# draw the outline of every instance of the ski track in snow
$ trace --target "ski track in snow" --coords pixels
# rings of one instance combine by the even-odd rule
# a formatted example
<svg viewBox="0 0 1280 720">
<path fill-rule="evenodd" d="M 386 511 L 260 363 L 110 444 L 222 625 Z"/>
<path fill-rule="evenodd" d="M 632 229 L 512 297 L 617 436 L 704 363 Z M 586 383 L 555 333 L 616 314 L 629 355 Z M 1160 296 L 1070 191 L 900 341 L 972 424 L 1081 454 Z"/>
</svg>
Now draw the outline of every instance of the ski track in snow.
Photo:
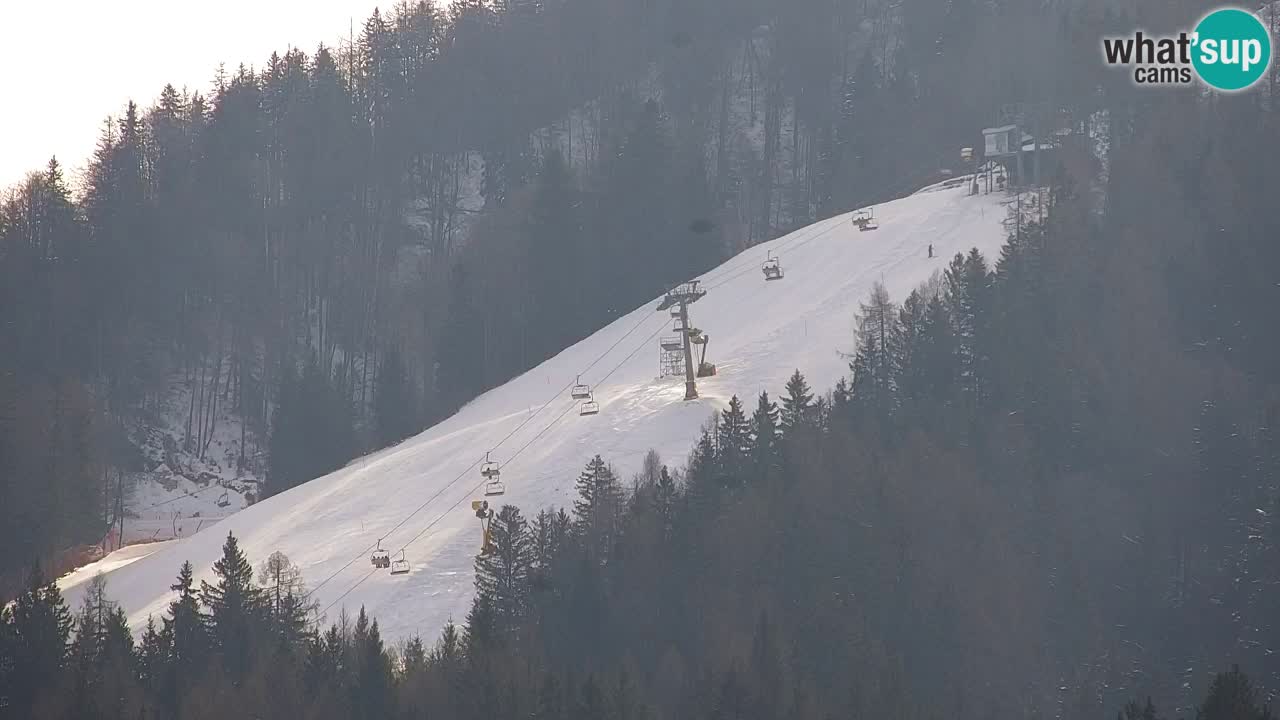
<svg viewBox="0 0 1280 720">
<path fill-rule="evenodd" d="M 278 549 L 300 567 L 328 622 L 363 606 L 378 619 L 383 636 L 393 642 L 417 634 L 432 642 L 448 619 L 463 620 L 472 596 L 473 561 L 481 533 L 468 501 L 480 497 L 479 464 L 488 450 L 502 464 L 507 493 L 498 501 L 519 506 L 528 518 L 544 507 L 571 507 L 575 479 L 589 458 L 598 453 L 614 465 L 626 486 L 648 449 L 657 449 L 667 465 L 682 466 L 702 424 L 737 394 L 750 412 L 761 389 L 777 398 L 791 373 L 799 368 L 817 393 L 825 392 L 849 370 L 844 353 L 853 351 L 855 316 L 877 280 L 884 283 L 896 303 L 956 255 L 977 246 L 992 264 L 1004 239 L 1005 195 L 967 196 L 964 185 L 914 195 L 874 207 L 879 231 L 859 232 L 845 213 L 747 250 L 700 277 L 709 294 L 689 308 L 691 324 L 709 334 L 708 361 L 717 364 L 719 375 L 699 380 L 700 400 L 683 403 L 683 378 L 658 378 L 658 337 L 672 333 L 668 312 L 656 312 L 657 298 L 513 380 L 475 399 L 453 416 L 413 438 L 354 461 L 339 470 L 247 508 L 194 535 L 176 541 L 126 548 L 59 580 L 69 604 L 78 608 L 87 581 L 100 570 L 107 575 L 109 595 L 123 604 L 135 633 L 144 629 L 148 615 L 163 615 L 173 595 L 169 589 L 183 561 L 192 561 L 197 581 L 209 579 L 228 531 L 235 533 L 255 567 Z M 412 573 L 393 577 L 384 570 L 372 571 L 366 555 L 378 538 L 395 557 L 403 546 Z M 602 408 L 599 415 L 580 418 L 566 388 L 580 372 Z M 759 269 L 770 249 L 779 255 L 786 277 L 766 284 Z M 634 331 L 604 357 L 600 356 L 629 331 Z M 935 259 L 925 257 L 929 242 L 935 246 Z"/>
</svg>

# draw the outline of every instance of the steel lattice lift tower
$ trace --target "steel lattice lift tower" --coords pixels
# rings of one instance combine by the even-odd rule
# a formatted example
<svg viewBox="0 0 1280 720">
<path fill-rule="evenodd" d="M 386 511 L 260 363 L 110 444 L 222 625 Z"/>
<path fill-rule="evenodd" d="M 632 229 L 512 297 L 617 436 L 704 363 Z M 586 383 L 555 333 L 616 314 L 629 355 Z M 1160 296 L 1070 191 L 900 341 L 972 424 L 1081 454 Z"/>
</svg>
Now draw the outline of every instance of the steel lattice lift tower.
<svg viewBox="0 0 1280 720">
<path fill-rule="evenodd" d="M 706 291 L 699 288 L 699 283 L 695 280 L 677 286 L 668 292 L 657 308 L 658 311 L 671 311 L 672 317 L 676 318 L 676 328 L 679 332 L 679 347 L 683 355 L 686 388 L 685 401 L 698 399 L 696 377 L 714 374 L 714 369 L 704 373 L 704 368 L 712 367 L 705 362 L 706 338 L 689 323 L 688 305 L 706 296 Z M 704 356 L 695 375 L 692 346 L 695 333 L 701 339 L 704 350 Z M 664 353 L 676 351 L 675 338 L 663 338 L 660 343 Z"/>
</svg>

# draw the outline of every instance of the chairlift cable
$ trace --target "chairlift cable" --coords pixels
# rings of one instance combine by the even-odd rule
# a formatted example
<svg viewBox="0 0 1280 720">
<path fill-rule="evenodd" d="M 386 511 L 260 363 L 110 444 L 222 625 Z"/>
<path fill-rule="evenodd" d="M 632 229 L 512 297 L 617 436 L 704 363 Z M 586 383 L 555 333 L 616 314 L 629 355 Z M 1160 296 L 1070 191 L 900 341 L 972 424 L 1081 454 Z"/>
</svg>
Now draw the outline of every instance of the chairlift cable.
<svg viewBox="0 0 1280 720">
<path fill-rule="evenodd" d="M 482 460 L 478 459 L 447 484 L 407 515 L 398 523 L 382 535 L 377 542 L 384 540 L 398 529 L 402 527 L 450 488 L 465 477 L 480 464 Z M 540 408 L 530 414 L 489 451 L 494 452 L 518 432 L 535 417 L 541 413 L 575 383 L 570 383 L 553 394 Z M 322 587 L 330 582 L 356 562 L 367 555 L 375 546 L 371 545 L 367 547 L 308 591 L 303 597 L 304 600 L 309 597 Z M 591 369 L 643 325 L 653 317 L 646 313 L 640 321 L 633 326 L 607 349 L 592 361 L 583 372 L 584 374 Z M 469 495 L 479 489 L 486 482 L 481 482 L 469 491 Z M 608 378 L 615 371 L 611 371 L 602 380 Z M 461 501 L 453 505 L 450 510 L 456 508 Z M 659 333 L 665 326 L 665 322 L 658 329 Z M 627 360 L 634 356 L 634 352 L 628 356 Z M 368 576 L 358 581 L 362 583 Z M 534 437 L 540 436 L 545 430 Z"/>
<path fill-rule="evenodd" d="M 465 501 L 476 491 L 485 484 L 485 480 L 476 485 L 448 508 L 425 526 L 419 532 L 403 545 L 399 552 L 403 553 L 411 545 L 433 528 L 438 522 L 448 515 Z M 508 465 L 513 461 L 525 450 L 544 434 L 558 423 L 566 415 L 573 409 L 576 403 L 570 403 L 558 415 L 532 438 L 517 450 L 507 461 L 504 465 Z M 624 365 L 632 359 L 640 350 L 648 346 L 648 343 L 657 335 L 665 329 L 665 321 L 664 324 L 652 333 L 643 341 L 630 353 L 603 377 L 599 382 L 605 381 Z M 369 572 L 325 607 L 320 614 L 322 615 L 343 599 L 361 585 L 377 571 L 375 570 Z M 461 475 L 449 485 L 451 485 L 461 479 Z M 348 567 L 354 560 L 347 564 Z M 467 468 L 469 473 L 471 468 Z M 333 577 L 331 576 L 326 582 Z"/>
</svg>

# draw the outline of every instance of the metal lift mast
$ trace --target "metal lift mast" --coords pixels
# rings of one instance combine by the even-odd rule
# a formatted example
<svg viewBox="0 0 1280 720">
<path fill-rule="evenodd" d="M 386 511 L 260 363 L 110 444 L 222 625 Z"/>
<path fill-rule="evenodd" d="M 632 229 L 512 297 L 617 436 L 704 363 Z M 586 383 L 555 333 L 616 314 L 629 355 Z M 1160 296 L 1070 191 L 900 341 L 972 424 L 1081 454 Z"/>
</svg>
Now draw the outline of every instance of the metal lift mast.
<svg viewBox="0 0 1280 720">
<path fill-rule="evenodd" d="M 680 322 L 682 329 L 681 334 L 685 368 L 686 386 L 685 400 L 695 400 L 698 396 L 689 328 L 691 328 L 688 315 L 688 305 L 700 299 L 706 295 L 706 291 L 698 288 L 698 281 L 694 280 L 680 285 L 669 291 L 658 307 L 657 311 L 665 311 L 678 306 Z"/>
</svg>

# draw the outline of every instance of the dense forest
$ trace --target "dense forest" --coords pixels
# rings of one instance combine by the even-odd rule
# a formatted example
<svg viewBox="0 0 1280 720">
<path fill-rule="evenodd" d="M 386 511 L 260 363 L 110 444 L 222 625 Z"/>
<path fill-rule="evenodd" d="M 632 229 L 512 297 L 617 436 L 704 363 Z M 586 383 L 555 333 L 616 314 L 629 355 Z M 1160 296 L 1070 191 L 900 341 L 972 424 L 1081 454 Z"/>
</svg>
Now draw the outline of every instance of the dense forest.
<svg viewBox="0 0 1280 720">
<path fill-rule="evenodd" d="M 390 648 L 363 607 L 354 618 L 344 613 L 324 631 L 308 627 L 305 584 L 287 558 L 277 552 L 255 570 L 230 534 L 213 583 L 194 584 L 190 564 L 183 564 L 173 586 L 175 597 L 159 623 L 149 620 L 139 642 L 99 576 L 76 613 L 67 608 L 55 584 L 45 583 L 36 572 L 14 606 L 0 612 L 0 718 L 223 718 L 227 717 L 398 718 L 436 717 L 640 720 L 648 717 L 765 718 L 823 718 L 891 711 L 896 717 L 929 717 L 949 701 L 958 712 L 986 716 L 1020 704 L 1010 696 L 976 710 L 964 706 L 968 691 L 939 703 L 928 693 L 912 698 L 918 672 L 897 662 L 874 668 L 848 664 L 850 653 L 814 657 L 813 636 L 792 639 L 764 612 L 738 636 L 738 648 L 730 658 L 705 657 L 701 665 L 686 666 L 676 645 L 666 646 L 653 673 L 636 670 L 657 647 L 641 642 L 622 659 L 599 645 L 603 637 L 576 634 L 550 639 L 574 611 L 599 610 L 603 578 L 595 568 L 604 526 L 647 512 L 653 535 L 679 536 L 676 521 L 689 507 L 664 466 L 647 489 L 652 506 L 623 510 L 609 490 L 617 481 L 599 457 L 584 470 L 574 514 L 540 512 L 532 527 L 515 507 L 504 506 L 496 523 L 498 548 L 476 560 L 478 597 L 463 629 L 450 623 L 430 647 L 417 637 Z M 1117 720 L 1155 720 L 1194 712 L 1197 720 L 1271 720 L 1266 694 L 1236 665 L 1227 672 L 1210 672 L 1202 700 L 1172 716 L 1132 699 L 1118 706 Z M 582 631 L 613 614 L 598 612 L 580 622 Z M 659 639 L 676 639 L 675 627 L 664 627 Z M 586 581 L 591 590 L 577 590 L 564 582 Z M 827 646 L 848 644 L 845 637 L 827 639 Z M 706 634 L 696 623 L 684 627 Z M 1019 692 L 1003 685 L 995 692 Z"/>
<path fill-rule="evenodd" d="M 1280 116 L 1268 89 L 1236 95 L 1135 89 L 1099 68 L 1097 38 L 1109 27 L 1175 27 L 1210 4 L 1138 1 L 1104 11 L 1089 2 L 604 2 L 465 2 L 442 14 L 423 4 L 372 17 L 349 48 L 277 56 L 263 68 L 220 73 L 211 96 L 167 90 L 153 109 L 131 106 L 109 125 L 80 191 L 54 161 L 7 196 L 0 223 L 0 575 L 28 578 L 0 621 L 0 712 L 13 717 L 509 717 L 570 718 L 1096 717 L 1261 720 L 1279 688 L 1280 345 L 1272 310 L 1280 305 L 1280 229 L 1271 196 L 1280 183 Z M 255 569 L 229 536 L 216 583 L 198 588 L 180 571 L 171 608 L 136 639 L 101 585 L 74 616 L 31 561 L 101 531 L 110 470 L 131 460 L 121 427 L 147 412 L 171 372 L 204 389 L 191 413 L 190 443 L 214 403 L 232 403 L 267 444 L 274 493 L 420 428 L 679 280 L 749 244 L 830 213 L 909 190 L 1012 102 L 1047 102 L 1074 127 L 1102 118 L 1106 161 L 1098 168 L 1067 152 L 1037 205 L 1012 216 L 1001 256 L 958 255 L 938 280 L 906 297 L 849 298 L 860 323 L 848 378 L 833 389 L 809 388 L 799 370 L 785 388 L 734 403 L 707 425 L 684 464 L 652 459 L 630 485 L 601 457 L 586 465 L 572 509 L 502 508 L 493 522 L 493 545 L 476 559 L 476 598 L 470 615 L 437 638 L 388 649 L 366 613 L 314 621 L 303 580 L 282 555 Z M 757 147 L 733 126 L 743 96 L 762 133 Z M 479 162 L 481 207 L 466 206 L 461 179 Z"/>
<path fill-rule="evenodd" d="M 279 553 L 255 570 L 229 534 L 214 582 L 195 587 L 189 566 L 178 571 L 171 607 L 135 640 L 104 584 L 94 585 L 76 616 L 38 573 L 0 623 L 0 694 L 13 717 L 313 717 L 766 718 L 1002 716 L 1265 720 L 1278 686 L 1275 621 L 1277 476 L 1280 456 L 1269 422 L 1278 412 L 1269 339 L 1250 334 L 1275 285 L 1236 283 L 1229 294 L 1204 279 L 1211 272 L 1247 277 L 1232 260 L 1266 261 L 1248 235 L 1186 227 L 1154 237 L 1110 218 L 1144 211 L 1143 193 L 1115 193 L 1107 216 L 1092 215 L 1068 178 L 1058 175 L 1038 219 L 1011 217 L 1009 241 L 996 259 L 973 252 L 953 257 L 942 275 L 897 302 L 879 287 L 859 304 L 858 344 L 846 379 L 821 394 L 797 371 L 775 394 L 731 402 L 704 430 L 679 469 L 651 454 L 639 475 L 625 479 L 599 455 L 582 468 L 572 509 L 501 507 L 491 523 L 491 545 L 475 559 L 475 600 L 467 617 L 431 642 L 417 638 L 389 647 L 365 612 L 318 618 L 301 574 Z M 1216 260 L 1184 265 L 1168 246 L 1208 237 Z M 1123 171 L 1137 173 L 1174 208 L 1159 166 L 1135 162 Z M 1177 134 L 1186 117 L 1162 112 L 1162 131 Z M 1204 192 L 1197 215 L 1234 196 Z"/>
<path fill-rule="evenodd" d="M 164 87 L 149 108 L 130 102 L 104 123 L 97 150 L 82 178 L 53 160 L 0 197 L 0 426 L 0 597 L 12 593 L 30 561 L 97 540 L 122 507 L 120 476 L 147 468 L 131 438 L 164 410 L 176 382 L 188 398 L 178 441 L 194 457 L 207 453 L 217 419 L 230 410 L 241 422 L 237 465 L 259 467 L 271 495 L 423 428 L 680 280 L 755 242 L 862 203 L 902 195 L 946 169 L 1003 102 L 1051 100 L 1081 123 L 1100 105 L 1086 72 L 1055 72 L 1053 87 L 1031 80 L 1096 35 L 1097 11 L 927 0 L 901 2 L 465 0 L 444 7 L 407 2 L 371 16 L 339 47 L 274 54 L 262 64 L 218 69 L 209 89 Z M 1034 52 L 1011 64 L 1000 40 L 1039 33 Z"/>
</svg>

